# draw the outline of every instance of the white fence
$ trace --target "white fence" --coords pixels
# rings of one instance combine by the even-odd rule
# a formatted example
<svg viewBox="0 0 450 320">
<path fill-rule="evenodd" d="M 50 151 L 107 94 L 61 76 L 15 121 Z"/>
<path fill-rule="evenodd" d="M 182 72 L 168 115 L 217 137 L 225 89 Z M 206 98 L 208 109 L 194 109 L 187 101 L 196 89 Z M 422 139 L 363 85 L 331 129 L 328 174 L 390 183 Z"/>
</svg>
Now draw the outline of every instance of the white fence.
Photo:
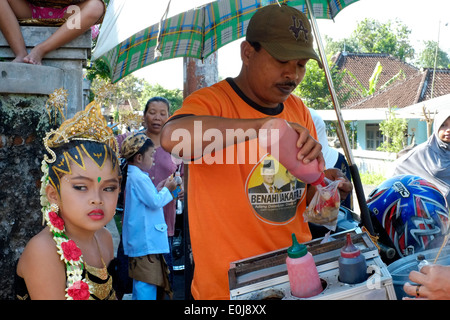
<svg viewBox="0 0 450 320">
<path fill-rule="evenodd" d="M 355 164 L 358 166 L 359 173 L 366 173 L 381 174 L 387 177 L 391 174 L 392 166 L 393 161 L 396 159 L 396 153 L 392 153 L 376 151 L 362 150 L 358 150 L 352 149 L 352 152 Z M 344 154 L 343 150 L 339 150 L 340 152 Z"/>
</svg>

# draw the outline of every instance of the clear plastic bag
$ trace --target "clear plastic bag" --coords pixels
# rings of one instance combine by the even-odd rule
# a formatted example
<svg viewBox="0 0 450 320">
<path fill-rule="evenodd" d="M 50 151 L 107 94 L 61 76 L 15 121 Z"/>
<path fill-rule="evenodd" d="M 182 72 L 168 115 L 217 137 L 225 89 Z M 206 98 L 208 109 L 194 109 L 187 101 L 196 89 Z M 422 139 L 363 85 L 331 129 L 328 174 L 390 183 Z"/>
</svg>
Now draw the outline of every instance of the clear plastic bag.
<svg viewBox="0 0 450 320">
<path fill-rule="evenodd" d="M 340 196 L 338 191 L 338 187 L 341 180 L 332 181 L 326 178 L 327 186 L 322 186 L 320 185 L 316 186 L 317 191 L 303 214 L 305 221 L 325 226 L 330 230 L 335 231 L 339 212 L 340 202 Z"/>
</svg>

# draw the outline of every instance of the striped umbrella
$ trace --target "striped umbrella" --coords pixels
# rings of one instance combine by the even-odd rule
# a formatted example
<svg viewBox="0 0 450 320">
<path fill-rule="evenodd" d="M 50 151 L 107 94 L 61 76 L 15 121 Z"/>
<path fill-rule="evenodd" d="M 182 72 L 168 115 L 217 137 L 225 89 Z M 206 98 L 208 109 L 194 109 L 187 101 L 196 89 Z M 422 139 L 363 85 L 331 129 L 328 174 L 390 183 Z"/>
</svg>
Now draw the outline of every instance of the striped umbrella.
<svg viewBox="0 0 450 320">
<path fill-rule="evenodd" d="M 272 0 L 217 0 L 194 9 L 189 10 L 163 20 L 138 32 L 115 46 L 98 58 L 104 60 L 109 67 L 112 83 L 116 82 L 127 75 L 139 69 L 160 61 L 178 57 L 189 57 L 204 59 L 223 46 L 244 36 L 249 20 L 259 7 L 275 3 L 285 3 L 307 14 L 308 10 L 305 0 L 280 1 Z M 359 0 L 310 0 L 314 16 L 318 19 L 333 19 L 341 9 Z"/>
</svg>

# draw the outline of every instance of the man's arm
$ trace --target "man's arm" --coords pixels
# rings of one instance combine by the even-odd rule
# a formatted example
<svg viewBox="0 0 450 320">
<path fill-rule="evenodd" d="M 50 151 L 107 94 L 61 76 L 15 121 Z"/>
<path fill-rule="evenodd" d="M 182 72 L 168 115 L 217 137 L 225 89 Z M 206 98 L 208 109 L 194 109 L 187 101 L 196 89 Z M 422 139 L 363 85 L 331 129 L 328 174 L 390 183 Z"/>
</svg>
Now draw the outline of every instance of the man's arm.
<svg viewBox="0 0 450 320">
<path fill-rule="evenodd" d="M 190 160 L 194 159 L 194 155 L 199 155 L 203 156 L 203 150 L 212 142 L 203 138 L 205 133 L 220 133 L 223 138 L 222 145 L 225 148 L 231 145 L 254 139 L 258 137 L 259 131 L 265 122 L 273 118 L 272 117 L 253 119 L 235 119 L 212 116 L 201 116 L 187 115 L 170 120 L 164 125 L 161 136 L 161 145 L 167 151 L 186 160 Z M 323 169 L 324 162 L 321 151 L 321 146 L 309 133 L 307 129 L 297 124 L 293 124 L 293 128 L 299 133 L 299 138 L 297 142 L 297 147 L 301 147 L 296 157 L 306 163 L 317 158 Z M 233 139 L 226 139 L 227 135 L 227 130 L 231 130 L 234 137 Z M 190 150 L 190 154 L 185 153 L 186 150 Z"/>
</svg>

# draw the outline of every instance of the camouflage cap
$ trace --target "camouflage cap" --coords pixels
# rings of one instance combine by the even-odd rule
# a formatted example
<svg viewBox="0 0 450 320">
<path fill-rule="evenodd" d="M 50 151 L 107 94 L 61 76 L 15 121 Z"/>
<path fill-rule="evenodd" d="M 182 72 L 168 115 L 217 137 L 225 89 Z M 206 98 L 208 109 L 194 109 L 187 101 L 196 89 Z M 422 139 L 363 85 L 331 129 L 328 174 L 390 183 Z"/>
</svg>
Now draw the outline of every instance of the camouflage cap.
<svg viewBox="0 0 450 320">
<path fill-rule="evenodd" d="M 121 157 L 126 159 L 130 159 L 131 158 L 137 153 L 147 140 L 150 140 L 145 133 L 140 132 L 131 135 L 126 138 L 122 143 L 121 148 Z"/>
<path fill-rule="evenodd" d="M 285 4 L 280 5 L 275 4 L 262 7 L 252 17 L 248 25 L 246 33 L 246 40 L 250 42 L 259 42 L 263 48 L 276 59 L 283 61 L 298 59 L 313 59 L 317 61 L 322 68 L 321 60 L 313 48 L 313 35 L 311 26 L 305 14 L 298 10 Z"/>
</svg>

